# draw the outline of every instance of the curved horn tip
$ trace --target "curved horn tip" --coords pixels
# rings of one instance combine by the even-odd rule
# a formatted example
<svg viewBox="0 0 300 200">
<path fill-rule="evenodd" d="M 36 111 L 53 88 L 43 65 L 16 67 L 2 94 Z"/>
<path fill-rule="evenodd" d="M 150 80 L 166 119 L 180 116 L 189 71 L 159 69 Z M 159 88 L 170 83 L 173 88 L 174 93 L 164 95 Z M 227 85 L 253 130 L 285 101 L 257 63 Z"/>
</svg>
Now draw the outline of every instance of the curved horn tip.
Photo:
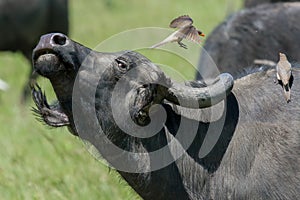
<svg viewBox="0 0 300 200">
<path fill-rule="evenodd" d="M 228 73 L 223 73 L 218 76 L 222 82 L 223 82 L 227 92 L 227 90 L 231 91 L 233 87 L 234 83 L 234 79 L 232 75 Z"/>
</svg>

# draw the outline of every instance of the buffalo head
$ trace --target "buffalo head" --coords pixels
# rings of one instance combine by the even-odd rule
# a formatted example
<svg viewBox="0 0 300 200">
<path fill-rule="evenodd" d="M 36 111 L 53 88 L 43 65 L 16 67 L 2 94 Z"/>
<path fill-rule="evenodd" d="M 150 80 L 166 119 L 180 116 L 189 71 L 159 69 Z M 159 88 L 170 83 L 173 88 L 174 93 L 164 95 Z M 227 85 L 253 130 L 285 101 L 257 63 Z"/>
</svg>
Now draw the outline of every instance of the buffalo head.
<svg viewBox="0 0 300 200">
<path fill-rule="evenodd" d="M 93 96 L 97 99 L 95 102 L 97 110 L 104 110 L 106 114 L 110 113 L 109 105 L 112 97 L 122 99 L 122 103 L 114 104 L 115 107 L 121 104 L 125 104 L 128 107 L 130 115 L 134 122 L 140 125 L 145 125 L 149 123 L 149 110 L 152 105 L 159 104 L 163 101 L 168 101 L 175 104 L 191 108 L 205 108 L 222 101 L 231 90 L 233 86 L 233 79 L 231 75 L 227 74 L 221 74 L 212 85 L 201 87 L 192 87 L 187 84 L 176 83 L 164 74 L 160 69 L 144 56 L 136 52 L 131 51 L 127 51 L 112 53 L 102 53 L 91 50 L 71 40 L 64 35 L 59 33 L 43 35 L 33 52 L 33 60 L 34 70 L 39 74 L 49 79 L 53 87 L 59 102 L 61 112 L 67 115 L 69 119 L 73 119 L 72 112 L 72 97 L 74 90 L 79 91 L 88 91 L 92 88 L 97 88 Z M 33 89 L 34 99 L 40 109 L 44 107 L 40 104 L 47 99 L 37 98 L 37 91 Z M 79 87 L 74 88 L 75 80 L 79 83 Z"/>
</svg>

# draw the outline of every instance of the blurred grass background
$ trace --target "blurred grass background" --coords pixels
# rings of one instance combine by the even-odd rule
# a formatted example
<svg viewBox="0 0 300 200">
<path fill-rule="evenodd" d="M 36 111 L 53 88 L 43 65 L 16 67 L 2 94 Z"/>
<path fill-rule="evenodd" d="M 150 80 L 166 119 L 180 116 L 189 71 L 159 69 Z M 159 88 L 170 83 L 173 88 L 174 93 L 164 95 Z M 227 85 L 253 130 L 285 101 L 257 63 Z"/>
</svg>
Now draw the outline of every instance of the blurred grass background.
<svg viewBox="0 0 300 200">
<path fill-rule="evenodd" d="M 25 105 L 20 104 L 22 88 L 26 80 L 30 65 L 20 53 L 0 52 L 0 78 L 9 83 L 10 89 L 5 92 L 0 91 L 0 200 L 47 199 L 61 200 L 66 199 L 140 199 L 115 172 L 96 160 L 88 153 L 81 140 L 71 135 L 66 128 L 51 129 L 36 121 L 31 111 L 32 104 L 31 100 Z M 118 0 L 69 0 L 70 20 L 70 38 L 91 48 L 95 47 L 102 41 L 117 33 L 130 29 L 142 27 L 162 27 L 167 28 L 169 23 L 173 18 L 183 14 L 189 14 L 194 20 L 194 24 L 208 35 L 217 24 L 223 20 L 226 16 L 240 8 L 242 4 L 242 0 L 213 0 L 207 1 L 191 0 L 187 1 L 177 0 L 128 0 L 124 1 Z M 50 85 L 45 79 L 38 80 L 44 89 L 54 98 Z M 194 77 L 194 70 L 184 70 L 188 77 Z M 170 60 L 169 65 L 175 64 L 176 60 Z"/>
</svg>

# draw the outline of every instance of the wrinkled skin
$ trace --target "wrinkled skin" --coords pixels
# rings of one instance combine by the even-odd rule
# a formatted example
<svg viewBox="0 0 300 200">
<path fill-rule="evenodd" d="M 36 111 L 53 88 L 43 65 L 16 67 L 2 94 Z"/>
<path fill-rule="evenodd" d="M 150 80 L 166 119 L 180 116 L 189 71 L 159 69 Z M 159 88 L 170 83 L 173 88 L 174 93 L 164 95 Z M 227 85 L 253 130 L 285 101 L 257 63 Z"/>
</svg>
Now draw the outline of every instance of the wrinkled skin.
<svg viewBox="0 0 300 200">
<path fill-rule="evenodd" d="M 232 91 L 232 77 L 227 74 L 220 75 L 213 85 L 197 88 L 190 86 L 195 84 L 177 85 L 149 60 L 140 54 L 133 52 L 102 53 L 93 51 L 69 39 L 61 34 L 50 34 L 42 37 L 33 54 L 34 62 L 34 69 L 41 75 L 49 79 L 58 98 L 58 102 L 52 106 L 48 104 L 45 96 L 36 85 L 32 90 L 33 98 L 37 106 L 36 111 L 47 124 L 54 127 L 68 126 L 72 133 L 92 143 L 112 166 L 116 166 L 120 162 L 133 167 L 137 173 L 125 172 L 117 169 L 120 174 L 143 199 L 296 199 L 300 194 L 299 160 L 300 146 L 299 122 L 300 112 L 300 90 L 298 86 L 300 82 L 300 69 L 294 69 L 295 78 L 294 82 L 292 102 L 287 105 L 281 93 L 281 87 L 273 82 L 276 73 L 274 69 L 254 73 L 236 81 Z M 123 124 L 128 124 L 132 121 L 141 127 L 149 123 L 149 107 L 158 104 L 162 106 L 166 114 L 166 119 L 163 123 L 163 128 L 153 136 L 145 138 L 134 137 L 127 134 L 117 125 L 112 113 L 113 108 L 111 102 L 117 100 L 117 109 L 121 109 L 125 104 L 129 106 L 130 118 L 123 117 Z M 141 168 L 150 168 L 153 164 L 149 153 L 168 144 L 168 152 L 160 157 L 161 162 L 167 155 L 174 156 L 183 146 L 190 134 L 188 125 L 183 136 L 175 139 L 177 143 L 167 143 L 178 134 L 182 120 L 199 125 L 193 142 L 183 154 L 175 161 L 164 167 L 155 171 L 145 172 L 137 172 Z M 99 131 L 92 135 L 98 121 L 109 140 L 124 150 L 142 153 L 137 156 L 128 156 L 124 161 L 118 155 L 107 156 L 107 149 L 101 147 L 107 143 Z M 205 157 L 199 158 L 199 150 L 204 143 L 207 136 L 213 139 L 217 131 L 208 133 L 210 124 L 215 128 L 223 118 L 224 122 L 219 139 L 211 151 Z M 223 99 L 228 94 L 227 100 L 222 103 L 218 93 L 220 82 L 225 88 Z M 202 96 L 199 101 L 198 109 L 188 101 L 196 96 Z M 210 108 L 220 109 L 220 116 L 210 116 Z M 177 106 L 179 99 L 184 96 L 189 99 L 182 106 Z M 97 122 L 93 122 L 89 116 L 96 109 Z M 154 109 L 151 115 L 153 120 L 159 117 L 160 113 Z M 113 91 L 118 85 L 121 81 L 124 90 L 118 90 L 115 95 Z M 201 95 L 206 90 L 212 90 L 210 97 Z M 96 87 L 95 93 L 88 95 L 86 91 Z M 79 109 L 81 118 L 77 119 L 75 109 Z M 204 98 L 210 98 L 210 104 L 206 102 Z M 77 126 L 79 122 L 83 127 Z"/>
<path fill-rule="evenodd" d="M 33 48 L 34 48 L 39 40 L 40 35 L 52 32 L 61 32 L 68 35 L 68 0 L 1 0 L 0 5 L 0 51 L 21 51 L 31 64 L 32 57 L 31 57 Z M 26 100 L 26 97 L 30 95 L 30 91 L 27 83 L 24 87 L 22 101 Z M 32 70 L 29 71 L 29 79 L 37 79 L 36 75 L 32 75 Z"/>
<path fill-rule="evenodd" d="M 236 78 L 242 77 L 244 75 L 257 71 L 258 67 L 254 66 L 254 61 L 257 59 L 269 60 L 274 62 L 278 62 L 278 53 L 281 52 L 286 54 L 292 63 L 300 60 L 300 55 L 298 52 L 300 48 L 300 36 L 299 38 L 300 26 L 299 22 L 300 16 L 300 3 L 278 3 L 274 4 L 266 4 L 251 8 L 244 9 L 231 16 L 214 29 L 205 42 L 204 48 L 207 53 L 201 55 L 198 68 L 201 73 L 202 76 L 210 78 L 211 74 L 206 74 L 204 70 L 212 65 L 211 58 L 221 72 L 227 72 L 231 74 Z M 201 77 L 198 73 L 197 78 Z"/>
</svg>

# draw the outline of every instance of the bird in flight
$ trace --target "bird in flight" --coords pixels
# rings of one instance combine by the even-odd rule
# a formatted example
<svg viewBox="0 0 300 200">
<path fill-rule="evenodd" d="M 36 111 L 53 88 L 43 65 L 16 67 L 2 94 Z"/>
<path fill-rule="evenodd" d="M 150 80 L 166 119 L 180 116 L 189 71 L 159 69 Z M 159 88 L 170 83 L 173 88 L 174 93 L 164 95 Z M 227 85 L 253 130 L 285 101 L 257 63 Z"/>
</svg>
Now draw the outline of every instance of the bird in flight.
<svg viewBox="0 0 300 200">
<path fill-rule="evenodd" d="M 276 66 L 277 76 L 278 81 L 281 81 L 282 83 L 283 88 L 285 97 L 287 102 L 290 102 L 291 97 L 290 96 L 290 81 L 292 74 L 292 70 L 290 62 L 287 59 L 286 55 L 282 53 L 279 53 L 279 61 Z"/>
<path fill-rule="evenodd" d="M 187 39 L 191 41 L 199 44 L 201 42 L 200 37 L 200 36 L 204 37 L 205 36 L 201 31 L 196 29 L 192 24 L 193 24 L 193 20 L 187 15 L 183 15 L 178 17 L 171 21 L 170 25 L 168 25 L 172 28 L 178 28 L 178 30 L 173 33 L 167 37 L 167 38 L 160 42 L 152 46 L 151 48 L 156 48 L 170 42 L 176 42 L 182 47 L 186 49 L 187 49 L 187 46 L 181 42 L 183 39 Z"/>
</svg>

